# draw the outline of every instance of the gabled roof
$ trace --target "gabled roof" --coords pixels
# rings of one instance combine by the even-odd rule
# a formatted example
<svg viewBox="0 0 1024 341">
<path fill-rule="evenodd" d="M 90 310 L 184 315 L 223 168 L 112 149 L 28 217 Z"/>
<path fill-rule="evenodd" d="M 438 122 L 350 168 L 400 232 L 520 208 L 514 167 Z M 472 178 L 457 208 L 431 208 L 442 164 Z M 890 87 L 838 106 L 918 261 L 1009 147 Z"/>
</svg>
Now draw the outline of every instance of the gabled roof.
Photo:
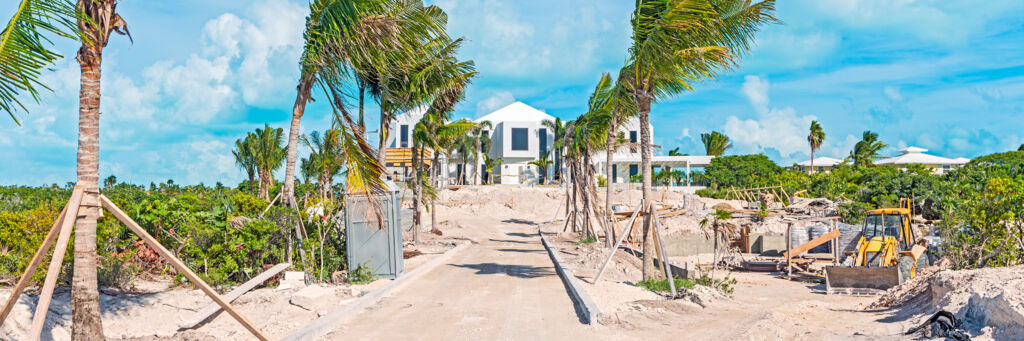
<svg viewBox="0 0 1024 341">
<path fill-rule="evenodd" d="M 875 164 L 893 164 L 897 165 L 914 164 L 954 165 L 966 163 L 963 158 L 957 159 L 951 159 L 923 153 L 928 150 L 926 149 L 915 147 L 908 147 L 900 150 L 901 155 L 876 161 Z"/>
<path fill-rule="evenodd" d="M 827 157 L 819 157 L 812 160 L 815 167 L 830 167 L 835 166 L 841 164 L 843 160 Z M 811 160 L 807 160 L 799 163 L 796 165 L 803 167 L 807 167 L 811 166 Z"/>
<path fill-rule="evenodd" d="M 509 121 L 516 122 L 540 122 L 544 120 L 549 120 L 554 121 L 556 118 L 524 103 L 518 101 L 497 110 L 475 120 L 475 122 L 481 122 L 485 120 L 489 121 L 493 124 Z"/>
</svg>

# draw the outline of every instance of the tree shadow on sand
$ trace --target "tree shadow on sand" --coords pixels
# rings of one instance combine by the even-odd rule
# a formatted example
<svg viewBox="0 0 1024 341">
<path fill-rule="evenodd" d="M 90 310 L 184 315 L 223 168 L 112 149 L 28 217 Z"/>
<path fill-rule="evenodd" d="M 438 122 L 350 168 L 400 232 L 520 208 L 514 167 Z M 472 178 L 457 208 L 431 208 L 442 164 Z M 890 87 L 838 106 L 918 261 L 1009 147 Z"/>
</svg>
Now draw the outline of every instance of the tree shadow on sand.
<svg viewBox="0 0 1024 341">
<path fill-rule="evenodd" d="M 477 270 L 476 274 L 482 274 L 486 275 L 495 274 L 504 274 L 515 277 L 524 278 L 534 278 L 546 276 L 550 276 L 555 274 L 550 267 L 540 267 L 521 265 L 513 265 L 490 263 L 480 263 L 476 264 L 453 264 L 452 266 Z"/>
</svg>

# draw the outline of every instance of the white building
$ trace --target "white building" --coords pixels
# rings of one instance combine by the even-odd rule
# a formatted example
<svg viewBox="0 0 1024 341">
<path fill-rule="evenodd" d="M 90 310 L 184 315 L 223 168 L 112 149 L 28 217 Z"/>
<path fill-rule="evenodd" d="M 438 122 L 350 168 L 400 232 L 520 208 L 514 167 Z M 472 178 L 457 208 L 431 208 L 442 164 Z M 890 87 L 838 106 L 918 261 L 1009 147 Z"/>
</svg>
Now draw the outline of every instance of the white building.
<svg viewBox="0 0 1024 341">
<path fill-rule="evenodd" d="M 920 164 L 932 170 L 933 174 L 943 174 L 953 169 L 958 168 L 971 161 L 964 157 L 953 159 L 926 154 L 927 149 L 912 146 L 903 149 L 898 152 L 902 153 L 898 156 L 882 159 L 875 162 L 876 165 L 892 165 L 906 171 L 907 165 L 914 164 Z"/>
<path fill-rule="evenodd" d="M 610 183 L 629 183 L 631 178 L 642 173 L 640 168 L 642 156 L 639 145 L 640 133 L 640 125 L 639 118 L 634 117 L 629 119 L 620 126 L 618 134 L 629 143 L 617 148 L 612 157 L 612 174 L 608 176 L 606 165 L 607 153 L 602 151 L 596 153 L 593 158 L 598 174 L 606 177 Z M 690 186 L 690 172 L 693 167 L 705 168 L 710 164 L 710 160 L 715 156 L 672 156 L 652 155 L 651 163 L 654 171 L 664 168 L 685 168 L 685 177 L 682 182 Z M 649 124 L 652 138 L 654 135 L 654 127 Z"/>
<path fill-rule="evenodd" d="M 809 160 L 798 163 L 797 165 L 802 172 L 811 173 L 826 172 L 830 172 L 832 168 L 842 163 L 844 161 L 829 157 L 819 157 L 813 159 L 813 163 Z"/>
<path fill-rule="evenodd" d="M 477 123 L 488 121 L 492 124 L 493 130 L 489 131 L 492 142 L 488 156 L 493 159 L 500 159 L 501 163 L 493 169 L 493 174 L 490 174 L 491 182 L 499 184 L 513 184 L 536 183 L 540 180 L 540 168 L 529 163 L 551 152 L 554 141 L 554 133 L 542 125 L 543 120 L 555 121 L 555 117 L 534 108 L 521 102 L 515 102 L 475 120 Z M 549 179 L 554 175 L 555 165 L 547 167 L 545 176 Z M 553 154 L 547 157 L 553 162 L 555 158 Z M 480 175 L 486 176 L 482 171 Z M 477 169 L 482 168 L 477 165 Z"/>
</svg>

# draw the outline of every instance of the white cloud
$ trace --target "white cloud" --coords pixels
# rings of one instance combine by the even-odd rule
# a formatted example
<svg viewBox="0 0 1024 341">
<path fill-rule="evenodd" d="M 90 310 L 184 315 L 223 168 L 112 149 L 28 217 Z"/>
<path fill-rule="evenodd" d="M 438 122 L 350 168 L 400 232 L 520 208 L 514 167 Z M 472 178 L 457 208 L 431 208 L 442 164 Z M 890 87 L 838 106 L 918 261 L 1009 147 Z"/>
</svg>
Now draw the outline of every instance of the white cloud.
<svg viewBox="0 0 1024 341">
<path fill-rule="evenodd" d="M 477 103 L 477 116 L 485 115 L 516 101 L 511 92 L 505 91 L 498 91 L 489 97 Z"/>
<path fill-rule="evenodd" d="M 899 102 L 904 99 L 901 93 L 899 88 L 894 86 L 886 86 L 883 91 L 887 98 L 891 101 L 895 102 Z"/>
<path fill-rule="evenodd" d="M 770 85 L 768 81 L 757 76 L 747 76 L 742 87 L 742 93 L 750 103 L 756 113 L 756 119 L 742 119 L 736 116 L 727 117 L 724 127 L 725 134 L 729 136 L 740 153 L 752 153 L 763 152 L 767 149 L 776 149 L 785 159 L 792 159 L 797 153 L 805 152 L 807 148 L 806 138 L 806 129 L 816 117 L 812 115 L 798 116 L 795 109 L 791 107 L 779 108 L 771 108 L 768 92 Z"/>
</svg>

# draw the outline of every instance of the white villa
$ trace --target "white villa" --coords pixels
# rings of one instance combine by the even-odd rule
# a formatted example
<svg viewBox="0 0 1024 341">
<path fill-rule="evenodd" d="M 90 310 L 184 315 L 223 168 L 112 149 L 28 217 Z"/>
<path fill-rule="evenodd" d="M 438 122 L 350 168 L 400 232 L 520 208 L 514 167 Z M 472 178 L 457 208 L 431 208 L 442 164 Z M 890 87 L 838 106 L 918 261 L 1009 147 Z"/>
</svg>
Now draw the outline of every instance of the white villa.
<svg viewBox="0 0 1024 341">
<path fill-rule="evenodd" d="M 953 159 L 926 154 L 927 149 L 912 146 L 899 150 L 900 155 L 893 157 L 882 159 L 875 162 L 876 165 L 892 165 L 906 171 L 906 166 L 910 164 L 921 164 L 932 170 L 933 174 L 943 174 L 953 169 L 958 168 L 970 162 L 970 159 L 964 158 L 957 158 Z"/>
<path fill-rule="evenodd" d="M 917 147 L 912 146 L 899 150 L 900 155 L 894 157 L 884 158 L 873 162 L 877 165 L 891 165 L 905 171 L 908 165 L 913 164 L 920 164 L 932 170 L 933 174 L 944 174 L 953 169 L 961 167 L 972 160 L 960 157 L 953 159 L 927 154 L 924 153 L 929 150 Z M 800 170 L 808 173 L 821 172 L 829 172 L 834 167 L 842 163 L 842 160 L 826 157 L 814 158 L 814 169 L 810 169 L 811 165 L 810 160 L 798 163 Z"/>
<path fill-rule="evenodd" d="M 475 122 L 490 121 L 493 128 L 487 132 L 492 141 L 488 157 L 501 160 L 490 175 L 490 182 L 497 184 L 537 184 L 541 176 L 539 166 L 528 164 L 553 150 L 554 134 L 540 123 L 546 120 L 554 121 L 555 117 L 521 102 L 515 102 L 479 118 Z M 387 139 L 386 164 L 387 172 L 398 180 L 403 180 L 412 174 L 411 153 L 413 128 L 425 113 L 426 107 L 420 107 L 396 116 L 390 127 Z M 612 177 L 605 174 L 606 154 L 598 150 L 593 157 L 594 165 L 598 173 L 614 183 L 628 183 L 632 175 L 639 174 L 641 156 L 639 146 L 627 145 L 619 148 L 613 157 Z M 464 171 L 461 156 L 457 154 L 448 159 L 442 155 L 440 168 L 450 184 L 458 183 L 460 179 L 469 184 L 482 183 L 487 177 L 483 168 L 483 156 L 478 160 L 469 160 Z M 709 165 L 713 156 L 652 156 L 652 168 L 656 171 L 662 168 L 686 168 L 686 178 L 682 181 L 689 186 L 691 167 L 703 168 Z M 639 141 L 639 120 L 635 118 L 622 125 L 619 132 L 633 144 Z M 552 180 L 556 166 L 551 165 L 544 176 Z M 426 150 L 424 160 L 431 161 L 431 152 Z M 553 162 L 555 158 L 552 154 L 547 157 Z"/>
<path fill-rule="evenodd" d="M 830 172 L 832 168 L 842 163 L 844 161 L 829 157 L 819 157 L 813 159 L 813 163 L 809 160 L 801 162 L 797 164 L 801 171 L 809 173 Z"/>
</svg>

